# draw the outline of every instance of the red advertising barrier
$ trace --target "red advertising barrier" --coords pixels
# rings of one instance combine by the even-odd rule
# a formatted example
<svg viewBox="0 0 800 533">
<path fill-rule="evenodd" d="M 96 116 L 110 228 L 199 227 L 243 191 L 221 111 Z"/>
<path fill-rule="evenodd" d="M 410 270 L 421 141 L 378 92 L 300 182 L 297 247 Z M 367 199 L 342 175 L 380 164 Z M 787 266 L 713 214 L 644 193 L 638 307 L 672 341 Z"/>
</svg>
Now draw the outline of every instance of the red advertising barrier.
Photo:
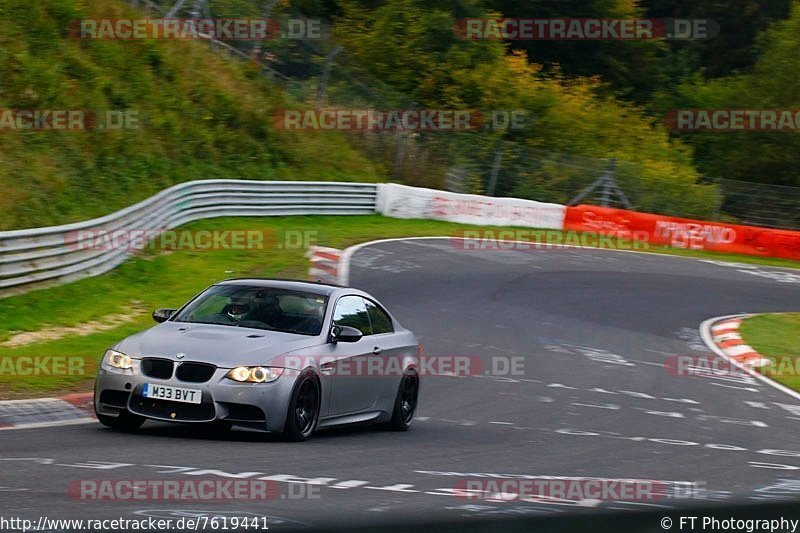
<svg viewBox="0 0 800 533">
<path fill-rule="evenodd" d="M 800 260 L 800 231 L 783 230 L 703 221 L 610 208 L 586 205 L 567 207 L 564 230 L 583 231 L 591 231 L 615 236 L 619 238 L 630 238 L 633 231 L 646 232 L 650 244 L 686 249 L 703 250 L 749 255 L 775 257 Z"/>
</svg>

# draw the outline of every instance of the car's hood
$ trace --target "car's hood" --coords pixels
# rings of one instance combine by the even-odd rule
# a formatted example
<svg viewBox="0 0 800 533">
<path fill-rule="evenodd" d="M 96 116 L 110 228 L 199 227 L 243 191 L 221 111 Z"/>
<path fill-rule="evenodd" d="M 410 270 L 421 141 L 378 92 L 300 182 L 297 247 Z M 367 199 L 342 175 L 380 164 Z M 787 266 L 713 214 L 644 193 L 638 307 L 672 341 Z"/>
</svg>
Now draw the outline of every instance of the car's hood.
<svg viewBox="0 0 800 533">
<path fill-rule="evenodd" d="M 223 368 L 230 368 L 242 365 L 267 365 L 275 357 L 289 352 L 311 348 L 321 343 L 320 337 L 221 325 L 194 324 L 182 322 L 165 322 L 148 330 L 129 337 L 117 344 L 114 348 L 134 358 L 150 356 L 167 358 L 172 360 L 195 361 L 210 363 Z M 180 359 L 176 358 L 178 353 L 186 354 Z"/>
</svg>

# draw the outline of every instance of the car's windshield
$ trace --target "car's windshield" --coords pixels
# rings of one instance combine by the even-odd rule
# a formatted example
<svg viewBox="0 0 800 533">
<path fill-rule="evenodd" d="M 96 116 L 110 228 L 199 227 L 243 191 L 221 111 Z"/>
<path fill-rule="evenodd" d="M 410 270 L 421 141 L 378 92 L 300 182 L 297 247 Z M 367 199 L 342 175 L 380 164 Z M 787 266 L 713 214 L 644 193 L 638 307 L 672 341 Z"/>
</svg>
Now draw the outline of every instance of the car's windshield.
<svg viewBox="0 0 800 533">
<path fill-rule="evenodd" d="M 306 292 L 247 285 L 215 285 L 205 291 L 176 315 L 173 321 L 225 325 L 286 332 L 307 335 L 318 335 L 321 331 L 327 298 L 322 295 Z"/>
</svg>

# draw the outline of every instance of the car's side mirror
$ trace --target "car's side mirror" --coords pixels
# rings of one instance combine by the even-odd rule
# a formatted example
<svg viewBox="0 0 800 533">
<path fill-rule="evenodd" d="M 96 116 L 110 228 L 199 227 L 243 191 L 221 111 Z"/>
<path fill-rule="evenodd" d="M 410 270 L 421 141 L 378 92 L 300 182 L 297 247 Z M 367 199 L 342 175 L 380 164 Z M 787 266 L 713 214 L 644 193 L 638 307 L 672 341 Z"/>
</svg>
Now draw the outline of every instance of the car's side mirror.
<svg viewBox="0 0 800 533">
<path fill-rule="evenodd" d="M 330 333 L 331 342 L 358 342 L 363 336 L 362 332 L 356 328 L 349 326 L 344 326 L 334 325 L 331 329 L 331 335 Z"/>
<path fill-rule="evenodd" d="M 175 313 L 176 309 L 163 308 L 159 308 L 152 312 L 152 317 L 156 322 L 161 323 L 167 320 Z"/>
</svg>

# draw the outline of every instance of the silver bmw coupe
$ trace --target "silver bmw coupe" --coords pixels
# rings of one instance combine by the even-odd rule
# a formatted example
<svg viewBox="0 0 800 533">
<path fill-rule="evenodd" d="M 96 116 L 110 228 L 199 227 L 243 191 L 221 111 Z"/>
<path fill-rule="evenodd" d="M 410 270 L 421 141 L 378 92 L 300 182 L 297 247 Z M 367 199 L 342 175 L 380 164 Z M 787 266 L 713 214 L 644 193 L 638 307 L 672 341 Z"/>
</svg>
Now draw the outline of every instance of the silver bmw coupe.
<svg viewBox="0 0 800 533">
<path fill-rule="evenodd" d="M 238 425 L 281 433 L 289 440 L 300 441 L 308 439 L 316 429 L 355 423 L 378 423 L 395 430 L 407 430 L 413 420 L 419 392 L 419 362 L 421 349 L 414 334 L 402 326 L 374 297 L 357 289 L 310 282 L 264 279 L 231 279 L 210 286 L 179 309 L 158 309 L 152 313 L 157 326 L 124 339 L 105 352 L 96 380 L 94 403 L 99 422 L 114 429 L 131 431 L 140 427 L 146 419 L 172 422 L 205 423 L 225 428 Z"/>
</svg>

